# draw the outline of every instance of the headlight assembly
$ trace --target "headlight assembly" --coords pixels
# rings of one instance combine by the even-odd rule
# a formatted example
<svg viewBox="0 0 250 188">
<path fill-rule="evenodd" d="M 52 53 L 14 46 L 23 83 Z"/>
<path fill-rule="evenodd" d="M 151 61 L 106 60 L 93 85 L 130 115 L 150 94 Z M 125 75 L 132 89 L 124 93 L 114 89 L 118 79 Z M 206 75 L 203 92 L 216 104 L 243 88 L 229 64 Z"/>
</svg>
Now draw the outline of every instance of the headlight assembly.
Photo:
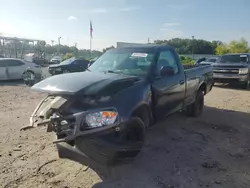
<svg viewBox="0 0 250 188">
<path fill-rule="evenodd" d="M 103 126 L 108 125 L 114 124 L 117 118 L 118 114 L 116 111 L 98 111 L 100 112 L 95 112 L 91 113 L 86 116 L 86 123 L 87 123 L 89 127 L 94 128 Z"/>
<path fill-rule="evenodd" d="M 249 70 L 248 72 L 248 68 L 242 68 L 240 69 L 239 70 L 239 74 L 248 74 Z"/>
</svg>

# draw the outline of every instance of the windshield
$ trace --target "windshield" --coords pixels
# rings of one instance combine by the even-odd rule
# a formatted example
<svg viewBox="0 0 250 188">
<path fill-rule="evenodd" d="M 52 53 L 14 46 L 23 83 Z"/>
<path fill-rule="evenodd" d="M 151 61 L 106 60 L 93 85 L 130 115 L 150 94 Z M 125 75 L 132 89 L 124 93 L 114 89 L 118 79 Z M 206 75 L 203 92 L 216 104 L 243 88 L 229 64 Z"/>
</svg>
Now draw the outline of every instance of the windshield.
<svg viewBox="0 0 250 188">
<path fill-rule="evenodd" d="M 152 63 L 155 56 L 155 52 L 151 50 L 152 51 L 146 51 L 149 49 L 118 49 L 120 50 L 115 50 L 109 51 L 104 54 L 95 61 L 89 68 L 90 71 L 97 72 L 111 72 L 127 74 L 139 76 L 143 76 L 147 74 L 148 70 Z"/>
<path fill-rule="evenodd" d="M 77 58 L 74 57 L 71 58 L 63 61 L 59 64 L 64 65 L 70 64 Z"/>
<path fill-rule="evenodd" d="M 241 54 L 243 55 L 238 54 L 236 55 L 225 55 L 221 57 L 220 62 L 223 63 L 239 63 L 243 62 L 244 63 L 248 62 L 248 59 L 247 55 Z"/>
</svg>

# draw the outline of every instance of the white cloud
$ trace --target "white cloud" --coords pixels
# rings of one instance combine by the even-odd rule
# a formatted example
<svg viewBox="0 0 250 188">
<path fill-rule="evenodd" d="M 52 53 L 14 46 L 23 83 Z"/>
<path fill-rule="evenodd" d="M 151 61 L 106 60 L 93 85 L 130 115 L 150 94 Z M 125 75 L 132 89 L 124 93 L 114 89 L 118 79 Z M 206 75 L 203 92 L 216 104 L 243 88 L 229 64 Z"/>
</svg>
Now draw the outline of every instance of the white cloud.
<svg viewBox="0 0 250 188">
<path fill-rule="evenodd" d="M 140 9 L 140 7 L 138 6 L 129 6 L 131 7 L 120 8 L 119 11 L 124 12 L 126 12 Z"/>
<path fill-rule="evenodd" d="M 87 12 L 92 13 L 106 13 L 109 11 L 105 8 L 97 8 L 93 9 L 87 10 Z"/>
<path fill-rule="evenodd" d="M 163 26 L 166 27 L 170 27 L 179 26 L 181 24 L 179 23 L 174 22 L 170 22 L 168 23 L 164 23 Z"/>
<path fill-rule="evenodd" d="M 69 15 L 68 20 L 79 20 L 74 16 L 70 16 Z"/>
<path fill-rule="evenodd" d="M 130 6 L 128 7 L 118 8 L 114 8 L 108 9 L 110 8 L 98 8 L 86 10 L 84 10 L 85 12 L 90 13 L 99 14 L 111 12 L 117 12 L 115 11 L 122 12 L 127 12 L 137 10 L 141 8 L 138 6 Z"/>
</svg>

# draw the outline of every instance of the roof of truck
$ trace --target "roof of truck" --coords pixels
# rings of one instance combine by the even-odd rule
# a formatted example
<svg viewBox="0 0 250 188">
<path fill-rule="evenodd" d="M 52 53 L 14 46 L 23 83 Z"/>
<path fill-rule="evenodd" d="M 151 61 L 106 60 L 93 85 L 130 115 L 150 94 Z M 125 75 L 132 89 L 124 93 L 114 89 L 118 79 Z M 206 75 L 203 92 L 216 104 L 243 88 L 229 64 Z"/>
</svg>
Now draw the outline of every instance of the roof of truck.
<svg viewBox="0 0 250 188">
<path fill-rule="evenodd" d="M 121 48 L 174 48 L 172 46 L 166 45 L 152 44 L 141 44 L 137 46 L 138 45 L 136 45 L 124 47 L 118 47 Z"/>
</svg>

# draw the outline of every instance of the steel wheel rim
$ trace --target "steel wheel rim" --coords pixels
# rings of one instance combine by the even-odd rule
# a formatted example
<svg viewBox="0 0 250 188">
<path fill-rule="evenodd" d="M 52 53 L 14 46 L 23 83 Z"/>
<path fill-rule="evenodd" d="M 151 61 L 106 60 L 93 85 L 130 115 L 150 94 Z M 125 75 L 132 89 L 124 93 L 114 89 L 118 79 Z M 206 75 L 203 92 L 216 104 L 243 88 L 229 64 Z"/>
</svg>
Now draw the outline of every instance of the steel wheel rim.
<svg viewBox="0 0 250 188">
<path fill-rule="evenodd" d="M 33 73 L 29 71 L 28 71 L 24 73 L 24 75 L 23 79 L 26 81 L 34 80 L 35 76 L 34 73 Z"/>
</svg>

